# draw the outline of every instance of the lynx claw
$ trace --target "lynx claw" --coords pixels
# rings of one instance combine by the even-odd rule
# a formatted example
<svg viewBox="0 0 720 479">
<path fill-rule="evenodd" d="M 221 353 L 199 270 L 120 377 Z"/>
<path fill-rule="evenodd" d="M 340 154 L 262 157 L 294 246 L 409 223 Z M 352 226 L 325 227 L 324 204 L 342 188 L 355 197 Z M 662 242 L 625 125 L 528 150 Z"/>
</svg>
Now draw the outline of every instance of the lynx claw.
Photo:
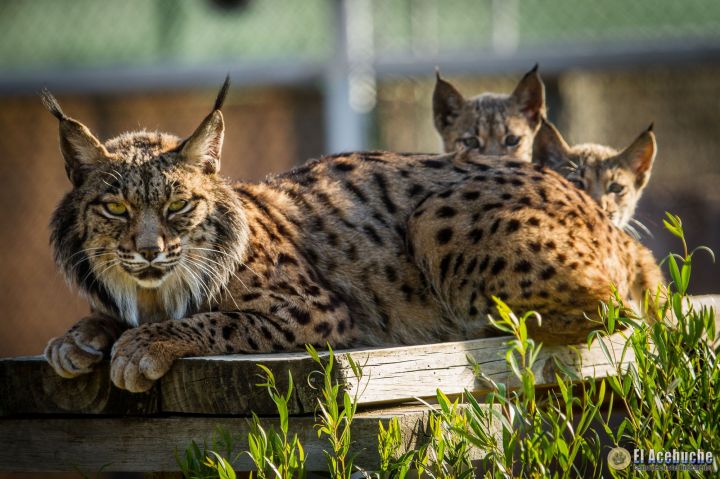
<svg viewBox="0 0 720 479">
<path fill-rule="evenodd" d="M 172 365 L 175 359 L 179 358 L 178 349 L 172 340 L 149 341 L 141 339 L 146 332 L 143 327 L 130 330 L 123 334 L 113 348 L 111 363 L 111 379 L 118 388 L 125 389 L 131 392 L 144 392 L 150 389 L 156 380 L 165 375 Z"/>
<path fill-rule="evenodd" d="M 44 352 L 45 357 L 57 374 L 64 378 L 73 378 L 83 374 L 91 373 L 94 365 L 103 360 L 103 353 L 91 347 L 79 344 L 77 339 L 70 334 L 51 339 L 48 344 Z"/>
<path fill-rule="evenodd" d="M 102 360 L 105 352 L 109 351 L 114 340 L 119 334 L 121 327 L 118 322 L 109 317 L 97 314 L 86 317 L 77 322 L 65 335 L 51 339 L 45 349 L 44 356 L 59 376 L 66 378 L 72 378 L 91 372 L 96 364 Z"/>
</svg>

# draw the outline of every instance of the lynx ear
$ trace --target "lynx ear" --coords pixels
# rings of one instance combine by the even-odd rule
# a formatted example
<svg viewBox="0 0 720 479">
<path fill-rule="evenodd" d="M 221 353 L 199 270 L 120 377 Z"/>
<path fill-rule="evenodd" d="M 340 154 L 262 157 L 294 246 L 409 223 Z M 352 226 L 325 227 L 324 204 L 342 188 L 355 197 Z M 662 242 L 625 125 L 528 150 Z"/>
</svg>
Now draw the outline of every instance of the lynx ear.
<svg viewBox="0 0 720 479">
<path fill-rule="evenodd" d="M 651 124 L 631 145 L 618 155 L 619 160 L 623 165 L 634 173 L 635 177 L 635 184 L 637 189 L 643 188 L 647 183 L 649 179 L 651 170 L 657 151 L 657 146 L 655 136 L 653 132 L 653 124 Z"/>
<path fill-rule="evenodd" d="M 554 125 L 548 121 L 543 117 L 541 117 L 541 125 L 534 139 L 533 148 L 532 162 L 540 165 L 549 167 L 554 170 L 559 171 L 566 166 L 568 152 L 570 148 Z"/>
<path fill-rule="evenodd" d="M 525 115 L 532 126 L 536 126 L 539 122 L 541 117 L 546 116 L 545 93 L 545 88 L 538 72 L 538 65 L 536 64 L 532 70 L 525 74 L 511 95 L 514 100 L 519 106 L 521 112 Z"/>
<path fill-rule="evenodd" d="M 440 133 L 453 123 L 465 101 L 464 97 L 459 92 L 455 87 L 441 77 L 438 70 L 436 73 L 436 82 L 433 95 L 433 116 L 436 129 Z"/>
<path fill-rule="evenodd" d="M 201 166 L 202 170 L 208 174 L 217 173 L 220 168 L 221 151 L 224 137 L 224 125 L 223 116 L 220 110 L 222 108 L 229 86 L 229 75 L 221 88 L 216 99 L 213 110 L 202 122 L 192 135 L 183 143 L 181 153 L 187 162 Z"/>
<path fill-rule="evenodd" d="M 42 101 L 46 108 L 59 120 L 60 148 L 65 161 L 66 174 L 75 187 L 80 186 L 84 180 L 87 172 L 95 162 L 110 156 L 104 146 L 90 131 L 85 125 L 65 115 L 55 97 L 45 89 L 41 94 Z"/>
</svg>

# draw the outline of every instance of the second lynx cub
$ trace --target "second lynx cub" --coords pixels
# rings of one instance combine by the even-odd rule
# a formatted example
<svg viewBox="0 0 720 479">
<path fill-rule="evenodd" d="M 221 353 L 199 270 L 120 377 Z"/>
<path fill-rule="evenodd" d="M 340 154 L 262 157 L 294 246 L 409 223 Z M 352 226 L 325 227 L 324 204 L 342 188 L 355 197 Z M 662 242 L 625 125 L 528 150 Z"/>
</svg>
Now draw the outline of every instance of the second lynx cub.
<svg viewBox="0 0 720 479">
<path fill-rule="evenodd" d="M 536 66 L 525 75 L 511 94 L 484 93 L 468 100 L 452 85 L 438 75 L 433 96 L 433 114 L 435 126 L 442 139 L 445 153 L 460 150 L 473 150 L 483 155 L 511 157 L 523 161 L 531 161 L 533 140 L 546 109 L 544 87 Z"/>
<path fill-rule="evenodd" d="M 595 144 L 583 144 L 569 146 L 555 127 L 544 119 L 535 139 L 533 157 L 533 162 L 547 166 L 560 173 L 595 200 L 605 211 L 616 226 L 634 231 L 628 223 L 631 221 L 642 192 L 648 182 L 656 152 L 656 143 L 652 125 L 645 131 L 629 146 L 621 152 L 606 146 Z"/>
</svg>

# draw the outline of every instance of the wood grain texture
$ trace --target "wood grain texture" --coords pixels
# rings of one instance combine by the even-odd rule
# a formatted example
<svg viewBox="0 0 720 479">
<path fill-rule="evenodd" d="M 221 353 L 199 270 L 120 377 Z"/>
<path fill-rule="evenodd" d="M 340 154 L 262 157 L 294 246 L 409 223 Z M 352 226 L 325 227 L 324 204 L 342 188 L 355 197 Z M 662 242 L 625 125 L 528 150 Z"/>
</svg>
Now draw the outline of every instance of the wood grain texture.
<svg viewBox="0 0 720 479">
<path fill-rule="evenodd" d="M 182 453 L 194 440 L 202 445 L 204 439 L 210 441 L 219 426 L 237 436 L 237 452 L 247 450 L 247 435 L 250 422 L 245 418 L 201 417 L 126 418 L 80 418 L 4 419 L 0 421 L 0 471 L 35 471 L 42 472 L 79 470 L 91 476 L 101 468 L 105 471 L 155 472 L 179 470 L 175 457 L 175 451 Z M 379 420 L 386 424 L 394 416 L 399 418 L 405 448 L 415 448 L 426 440 L 427 407 L 418 406 L 358 413 L 352 426 L 353 450 L 357 451 L 356 464 L 371 469 L 377 465 L 377 434 Z M 312 417 L 294 417 L 290 422 L 291 434 L 296 431 L 306 452 L 308 470 L 327 471 L 323 450 L 328 448 L 324 439 L 318 439 Z M 250 470 L 252 466 L 249 457 L 243 453 L 233 465 L 239 470 Z M 263 418 L 263 427 L 277 426 L 276 420 Z"/>
<path fill-rule="evenodd" d="M 178 413 L 216 415 L 248 415 L 252 412 L 262 415 L 272 415 L 275 411 L 266 391 L 255 386 L 260 380 L 258 364 L 262 363 L 274 371 L 280 390 L 286 390 L 288 371 L 294 376 L 295 393 L 289 406 L 292 415 L 314 413 L 318 391 L 307 381 L 316 379 L 310 374 L 319 368 L 306 353 L 283 353 L 276 354 L 234 355 L 183 359 L 178 361 L 149 393 L 137 395 L 118 390 L 110 382 L 106 362 L 94 373 L 71 380 L 62 379 L 54 373 L 41 357 L 0 359 L 0 417 L 35 414 L 66 414 L 147 415 L 155 413 Z M 466 390 L 481 395 L 491 389 L 487 383 L 476 378 L 469 364 L 468 357 L 477 363 L 481 372 L 493 380 L 513 387 L 518 385 L 504 359 L 506 338 L 490 338 L 459 342 L 400 347 L 337 351 L 336 378 L 352 393 L 358 393 L 359 403 L 363 406 L 387 403 L 400 403 L 417 398 L 434 397 L 436 389 L 440 388 L 447 394 L 459 394 Z M 594 344 L 589 348 L 585 345 L 543 348 L 534 369 L 539 386 L 553 385 L 557 359 L 581 376 L 605 377 L 617 370 L 607 362 L 599 344 Z M 620 361 L 624 340 L 619 333 L 604 340 L 605 346 Z M 694 304 L 718 308 L 720 296 L 701 296 L 693 299 Z M 348 360 L 348 354 L 364 369 L 364 378 L 359 382 L 354 376 Z M 629 350 L 622 359 L 625 367 L 635 359 Z"/>
<path fill-rule="evenodd" d="M 34 414 L 146 415 L 157 412 L 159 395 L 157 387 L 146 393 L 134 394 L 115 388 L 111 383 L 109 375 L 109 362 L 104 362 L 94 373 L 71 379 L 64 379 L 56 374 L 42 356 L 0 359 L 0 417 Z"/>
</svg>

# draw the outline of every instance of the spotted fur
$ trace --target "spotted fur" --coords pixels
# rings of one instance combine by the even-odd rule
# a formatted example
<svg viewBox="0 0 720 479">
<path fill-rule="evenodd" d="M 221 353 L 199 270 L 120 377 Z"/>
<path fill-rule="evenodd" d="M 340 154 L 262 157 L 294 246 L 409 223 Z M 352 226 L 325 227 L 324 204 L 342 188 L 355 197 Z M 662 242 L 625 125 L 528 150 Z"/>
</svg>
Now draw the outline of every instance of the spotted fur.
<svg viewBox="0 0 720 479">
<path fill-rule="evenodd" d="M 444 151 L 471 150 L 483 155 L 504 156 L 525 161 L 531 161 L 533 139 L 540 125 L 540 119 L 546 113 L 544 87 L 536 66 L 524 76 L 511 94 L 484 93 L 468 100 L 452 85 L 438 74 L 433 97 L 433 110 L 435 126 L 443 141 Z"/>
<path fill-rule="evenodd" d="M 555 126 L 543 119 L 533 147 L 533 162 L 550 167 L 568 179 L 577 187 L 583 190 L 605 210 L 613 223 L 619 227 L 628 229 L 632 234 L 638 234 L 631 223 L 638 202 L 649 180 L 657 148 L 652 125 L 637 138 L 631 145 L 621 152 L 610 147 L 591 143 L 569 146 Z"/>
<path fill-rule="evenodd" d="M 101 144 L 88 130 L 65 116 L 60 117 L 62 149 L 74 188 L 61 203 L 53 218 L 53 245 L 58 263 L 70 281 L 88 297 L 95 311 L 63 336 L 50 341 L 45 353 L 60 375 L 71 377 L 91 370 L 104 354 L 111 354 L 111 379 L 119 387 L 134 391 L 147 390 L 180 356 L 302 350 L 305 344 L 343 346 L 409 344 L 465 339 L 492 334 L 479 314 L 467 314 L 472 306 L 486 313 L 490 294 L 507 291 L 508 305 L 524 308 L 595 311 L 598 301 L 610 297 L 610 281 L 622 276 L 628 283 L 656 264 L 645 263 L 641 272 L 635 265 L 648 252 L 613 226 L 585 195 L 552 172 L 538 171 L 528 163 L 490 158 L 469 161 L 461 152 L 443 156 L 370 152 L 351 153 L 325 157 L 258 183 L 231 183 L 218 175 L 222 134 L 222 114 L 216 108 L 187 140 L 159 133 L 132 133 Z M 597 241 L 588 238 L 589 230 L 577 230 L 575 243 L 562 246 L 569 262 L 579 261 L 576 269 L 557 267 L 551 278 L 541 273 L 541 265 L 553 261 L 532 251 L 536 227 L 529 216 L 536 211 L 547 241 L 556 236 L 566 238 L 568 232 L 547 219 L 560 200 L 569 211 L 589 210 L 589 217 L 575 221 L 593 221 Z M 530 262 L 533 297 L 518 299 L 510 284 L 517 263 Z M 571 305 L 566 295 L 556 293 L 560 283 L 573 284 L 583 302 Z M 465 299 L 448 294 L 451 284 L 471 295 Z M 553 338 L 557 341 L 581 339 L 574 333 Z M 505 246 L 515 244 L 519 251 L 499 250 L 503 237 Z M 610 254 L 614 246 L 627 253 Z M 590 264 L 573 257 L 583 254 Z M 586 323 L 586 319 L 574 316 L 573 321 Z"/>
</svg>

